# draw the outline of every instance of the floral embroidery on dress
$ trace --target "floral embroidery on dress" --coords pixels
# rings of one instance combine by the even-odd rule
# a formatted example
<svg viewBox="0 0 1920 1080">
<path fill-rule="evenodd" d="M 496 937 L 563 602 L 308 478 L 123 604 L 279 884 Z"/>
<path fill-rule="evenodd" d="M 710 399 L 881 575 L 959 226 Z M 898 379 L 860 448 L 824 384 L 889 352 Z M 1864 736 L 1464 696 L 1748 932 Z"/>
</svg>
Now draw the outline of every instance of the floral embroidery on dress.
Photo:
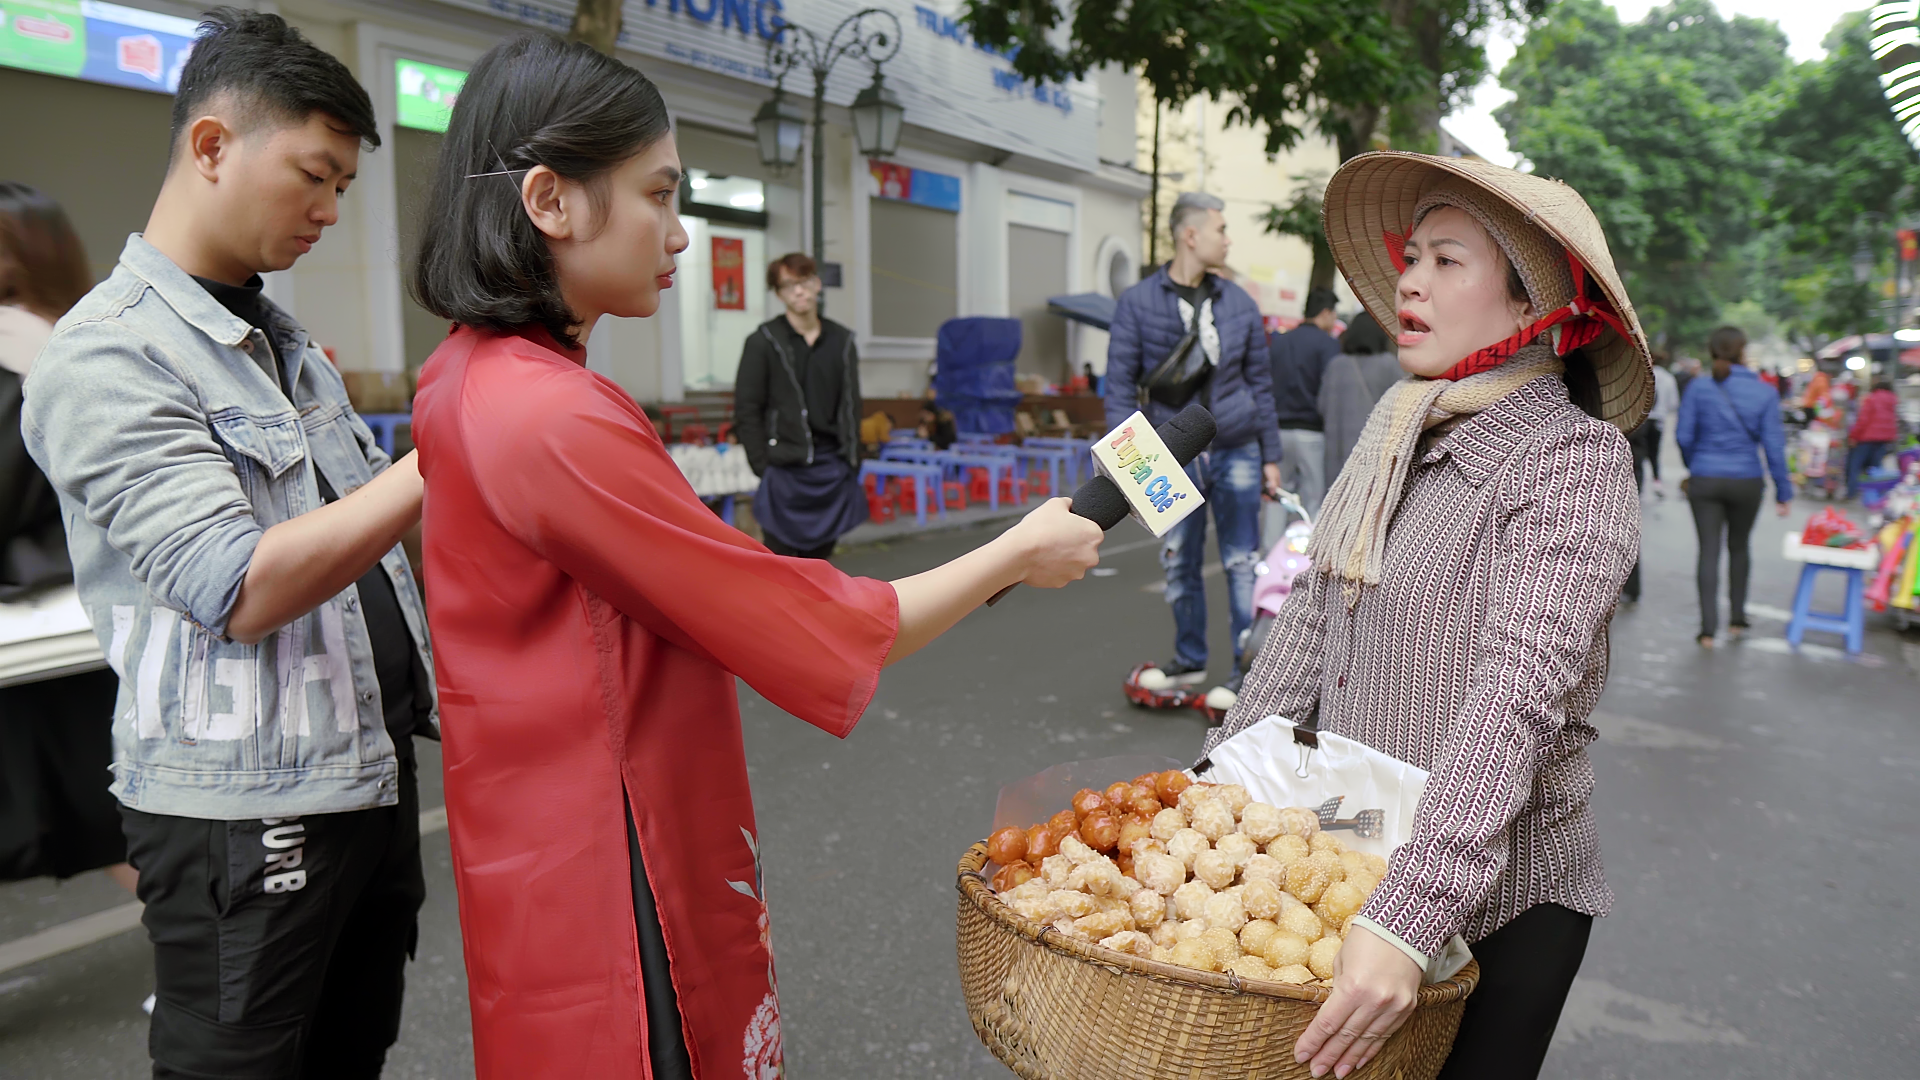
<svg viewBox="0 0 1920 1080">
<path fill-rule="evenodd" d="M 765 901 L 764 874 L 756 839 L 750 831 L 741 826 L 741 833 L 754 858 L 754 879 L 752 883 L 730 880 L 726 883 L 736 891 L 759 902 L 758 927 L 760 943 L 767 953 L 769 990 L 750 1021 L 743 1037 L 743 1068 L 747 1080 L 780 1080 L 784 1073 L 777 991 L 770 934 L 770 920 Z"/>
</svg>

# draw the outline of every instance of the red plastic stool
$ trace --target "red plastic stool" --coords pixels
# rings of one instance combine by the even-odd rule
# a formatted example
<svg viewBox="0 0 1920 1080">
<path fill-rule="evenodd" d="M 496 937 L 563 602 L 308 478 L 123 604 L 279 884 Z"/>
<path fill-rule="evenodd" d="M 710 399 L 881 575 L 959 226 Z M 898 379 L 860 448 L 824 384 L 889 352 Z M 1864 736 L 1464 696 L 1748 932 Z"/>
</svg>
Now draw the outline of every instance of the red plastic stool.
<svg viewBox="0 0 1920 1080">
<path fill-rule="evenodd" d="M 869 491 L 867 497 L 870 521 L 879 522 L 890 522 L 895 519 L 896 513 L 893 502 L 883 495 L 879 495 Z"/>
<path fill-rule="evenodd" d="M 1028 489 L 1026 481 L 1016 478 L 1009 473 L 1001 477 L 1000 497 L 1003 502 L 1010 502 L 1015 505 L 1024 504 L 1028 498 Z"/>
<path fill-rule="evenodd" d="M 948 509 L 965 510 L 969 504 L 965 484 L 957 481 L 944 481 L 942 485 L 946 505 Z"/>
<path fill-rule="evenodd" d="M 987 502 L 991 496 L 988 470 L 982 466 L 969 469 L 969 493 L 972 500 L 976 502 Z"/>
</svg>

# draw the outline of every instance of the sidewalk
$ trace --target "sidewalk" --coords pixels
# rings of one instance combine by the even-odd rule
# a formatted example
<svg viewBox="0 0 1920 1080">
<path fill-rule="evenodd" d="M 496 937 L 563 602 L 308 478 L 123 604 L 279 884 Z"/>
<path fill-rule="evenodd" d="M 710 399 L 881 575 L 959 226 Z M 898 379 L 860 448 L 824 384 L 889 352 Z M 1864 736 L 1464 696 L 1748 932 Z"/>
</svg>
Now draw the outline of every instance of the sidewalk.
<svg viewBox="0 0 1920 1080">
<path fill-rule="evenodd" d="M 897 515 L 895 521 L 884 523 L 868 522 L 857 527 L 839 539 L 839 551 L 904 540 L 910 537 L 927 535 L 1017 520 L 1043 501 L 1035 497 L 1023 505 L 1004 500 L 996 510 L 985 503 L 972 504 L 966 510 L 949 510 L 943 518 L 936 510 L 929 509 L 926 526 L 919 525 L 911 511 Z"/>
</svg>

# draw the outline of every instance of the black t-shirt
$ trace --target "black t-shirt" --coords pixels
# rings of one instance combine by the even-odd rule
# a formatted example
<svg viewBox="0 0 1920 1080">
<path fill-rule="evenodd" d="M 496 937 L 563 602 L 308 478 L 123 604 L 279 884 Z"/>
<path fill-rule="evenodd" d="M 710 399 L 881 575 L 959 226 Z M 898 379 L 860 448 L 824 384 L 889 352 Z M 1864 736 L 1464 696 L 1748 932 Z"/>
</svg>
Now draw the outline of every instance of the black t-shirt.
<svg viewBox="0 0 1920 1080">
<path fill-rule="evenodd" d="M 1193 285 L 1183 285 L 1174 281 L 1169 276 L 1169 283 L 1177 295 L 1188 302 L 1197 314 L 1207 294 L 1205 287 L 1205 277 L 1203 276 L 1200 283 Z"/>
<path fill-rule="evenodd" d="M 845 331 L 838 324 L 823 320 L 820 333 L 811 346 L 787 319 L 782 318 L 776 321 L 796 364 L 796 375 L 803 389 L 816 460 L 838 456 L 843 445 L 839 423 L 841 398 L 844 392 L 844 370 Z M 850 438 L 857 439 L 857 432 L 844 433 Z"/>
<path fill-rule="evenodd" d="M 398 754 L 404 758 L 412 754 L 410 736 L 416 729 L 421 696 L 416 689 L 417 655 L 393 586 L 378 563 L 355 583 L 372 651 L 382 701 L 385 724 Z M 291 390 L 264 304 L 261 279 L 256 275 L 242 287 L 196 276 L 195 281 L 233 314 L 261 331 L 270 346 L 271 357 L 257 358 L 291 402 Z M 313 471 L 324 503 L 336 502 L 339 496 L 318 467 Z"/>
</svg>

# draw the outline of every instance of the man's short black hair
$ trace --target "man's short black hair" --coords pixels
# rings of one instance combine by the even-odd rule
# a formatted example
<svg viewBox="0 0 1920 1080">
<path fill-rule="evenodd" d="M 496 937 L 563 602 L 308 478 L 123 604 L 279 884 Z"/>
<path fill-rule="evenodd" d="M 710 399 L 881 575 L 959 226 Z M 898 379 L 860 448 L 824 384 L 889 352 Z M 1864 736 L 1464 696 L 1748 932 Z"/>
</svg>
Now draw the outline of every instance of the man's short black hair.
<svg viewBox="0 0 1920 1080">
<path fill-rule="evenodd" d="M 367 92 L 340 60 L 314 45 L 280 16 L 232 7 L 219 7 L 204 13 L 172 106 L 171 141 L 177 147 L 190 124 L 221 94 L 233 95 L 244 104 L 245 113 L 287 126 L 303 125 L 314 112 L 324 113 L 371 150 L 381 145 L 375 115 Z"/>
<path fill-rule="evenodd" d="M 1338 300 L 1336 294 L 1331 290 L 1322 288 L 1310 290 L 1304 306 L 1304 318 L 1310 320 L 1323 312 L 1337 307 Z"/>
</svg>

